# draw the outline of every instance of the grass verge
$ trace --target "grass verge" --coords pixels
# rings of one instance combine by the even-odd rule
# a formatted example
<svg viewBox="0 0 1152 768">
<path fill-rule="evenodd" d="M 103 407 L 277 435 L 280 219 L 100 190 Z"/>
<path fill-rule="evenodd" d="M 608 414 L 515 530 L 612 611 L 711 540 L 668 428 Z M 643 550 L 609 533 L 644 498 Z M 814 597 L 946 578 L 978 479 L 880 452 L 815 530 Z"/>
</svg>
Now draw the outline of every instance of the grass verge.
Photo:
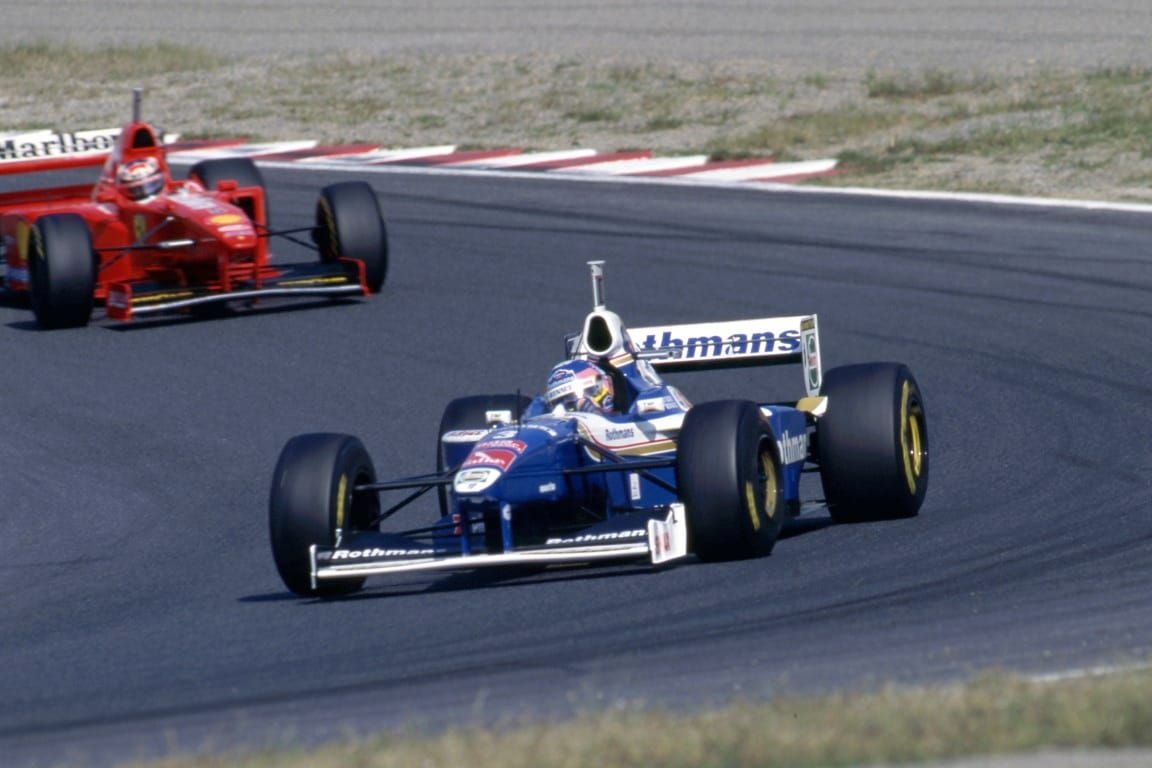
<svg viewBox="0 0 1152 768">
<path fill-rule="evenodd" d="M 992 672 L 963 685 L 925 688 L 885 687 L 877 691 L 816 697 L 780 697 L 764 703 L 737 703 L 723 709 L 686 713 L 625 708 L 587 714 L 561 722 L 492 728 L 451 728 L 439 734 L 391 733 L 314 750 L 277 750 L 238 755 L 221 754 L 140 764 L 149 768 L 429 768 L 466 765 L 475 768 L 739 768 L 859 766 L 937 761 L 966 756 L 983 756 L 1044 751 L 1142 749 L 1152 747 L 1152 670 L 1144 670 L 1042 683 Z"/>
</svg>

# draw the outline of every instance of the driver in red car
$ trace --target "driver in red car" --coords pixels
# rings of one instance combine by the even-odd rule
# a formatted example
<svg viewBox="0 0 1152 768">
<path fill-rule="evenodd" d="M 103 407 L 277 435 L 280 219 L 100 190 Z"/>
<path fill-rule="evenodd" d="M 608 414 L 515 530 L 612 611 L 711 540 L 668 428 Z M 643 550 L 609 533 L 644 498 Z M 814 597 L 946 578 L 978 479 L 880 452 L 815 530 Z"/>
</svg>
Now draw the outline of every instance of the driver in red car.
<svg viewBox="0 0 1152 768">
<path fill-rule="evenodd" d="M 166 181 L 164 173 L 158 161 L 151 157 L 146 157 L 128 161 L 122 164 L 116 173 L 116 183 L 121 192 L 129 198 L 138 202 L 145 201 L 164 191 L 166 187 Z"/>
</svg>

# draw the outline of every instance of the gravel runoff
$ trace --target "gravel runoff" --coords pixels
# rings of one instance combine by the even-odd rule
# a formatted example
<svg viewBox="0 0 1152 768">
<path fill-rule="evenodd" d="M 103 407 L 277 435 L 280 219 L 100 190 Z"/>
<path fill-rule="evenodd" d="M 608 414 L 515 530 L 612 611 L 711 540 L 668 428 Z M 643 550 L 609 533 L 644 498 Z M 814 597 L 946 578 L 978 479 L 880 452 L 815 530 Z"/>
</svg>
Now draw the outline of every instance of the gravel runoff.
<svg viewBox="0 0 1152 768">
<path fill-rule="evenodd" d="M 96 4 L 80 0 L 0 0 L 0 44 L 46 40 L 95 45 L 164 41 L 195 44 L 226 53 L 255 53 L 354 50 L 376 53 L 568 53 L 599 57 L 634 57 L 667 61 L 766 60 L 779 71 L 955 68 L 1000 71 L 1040 66 L 1077 68 L 1103 66 L 1152 65 L 1152 5 L 1145 0 L 971 0 L 919 0 L 901 3 L 890 0 L 631 0 L 362 0 L 105 0 Z"/>
</svg>

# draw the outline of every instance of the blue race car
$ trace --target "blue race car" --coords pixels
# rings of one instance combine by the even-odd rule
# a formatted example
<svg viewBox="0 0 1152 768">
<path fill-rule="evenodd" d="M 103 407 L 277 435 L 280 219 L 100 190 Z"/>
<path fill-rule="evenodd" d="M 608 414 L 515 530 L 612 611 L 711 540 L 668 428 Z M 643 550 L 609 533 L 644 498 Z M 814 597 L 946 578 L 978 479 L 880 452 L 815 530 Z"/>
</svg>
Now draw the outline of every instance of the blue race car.
<svg viewBox="0 0 1152 768">
<path fill-rule="evenodd" d="M 358 437 L 320 432 L 295 436 L 284 446 L 274 472 L 269 509 L 270 537 L 276 567 L 287 588 L 301 595 L 335 596 L 359 590 L 368 576 L 401 572 L 632 559 L 661 564 L 691 555 L 709 562 L 769 555 L 786 519 L 821 508 L 839 523 L 916 516 L 924 499 L 930 463 L 925 413 L 919 386 L 906 366 L 896 363 L 864 363 L 822 371 L 816 315 L 628 329 L 603 303 L 603 262 L 591 262 L 594 305 L 579 334 L 567 339 L 567 359 L 552 370 L 546 392 L 534 398 L 517 395 L 479 395 L 456 399 L 446 407 L 440 424 L 436 473 L 380 482 L 369 455 Z M 806 396 L 786 403 L 725 400 L 693 404 L 659 372 L 786 363 L 802 365 Z M 441 515 L 433 524 L 406 530 L 382 530 L 382 522 L 434 489 Z M 825 497 L 801 501 L 801 474 L 818 470 Z M 385 507 L 382 494 L 403 491 L 401 500 Z"/>
</svg>

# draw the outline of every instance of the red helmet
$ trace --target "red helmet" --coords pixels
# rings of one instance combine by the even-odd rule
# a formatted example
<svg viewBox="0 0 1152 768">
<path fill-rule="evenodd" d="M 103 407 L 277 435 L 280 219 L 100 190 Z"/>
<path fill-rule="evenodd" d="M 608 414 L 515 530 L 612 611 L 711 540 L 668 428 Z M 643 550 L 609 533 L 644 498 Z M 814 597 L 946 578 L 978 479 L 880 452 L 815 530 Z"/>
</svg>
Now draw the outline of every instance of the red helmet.
<svg viewBox="0 0 1152 768">
<path fill-rule="evenodd" d="M 125 195 L 134 200 L 144 200 L 157 194 L 165 188 L 165 181 L 163 172 L 158 161 L 153 157 L 132 160 L 122 164 L 117 172 L 117 186 Z"/>
<path fill-rule="evenodd" d="M 607 412 L 613 409 L 613 386 L 611 377 L 596 365 L 582 360 L 574 360 L 554 366 L 549 377 L 545 396 L 550 410 L 562 405 L 567 411 L 584 411 Z"/>
</svg>

